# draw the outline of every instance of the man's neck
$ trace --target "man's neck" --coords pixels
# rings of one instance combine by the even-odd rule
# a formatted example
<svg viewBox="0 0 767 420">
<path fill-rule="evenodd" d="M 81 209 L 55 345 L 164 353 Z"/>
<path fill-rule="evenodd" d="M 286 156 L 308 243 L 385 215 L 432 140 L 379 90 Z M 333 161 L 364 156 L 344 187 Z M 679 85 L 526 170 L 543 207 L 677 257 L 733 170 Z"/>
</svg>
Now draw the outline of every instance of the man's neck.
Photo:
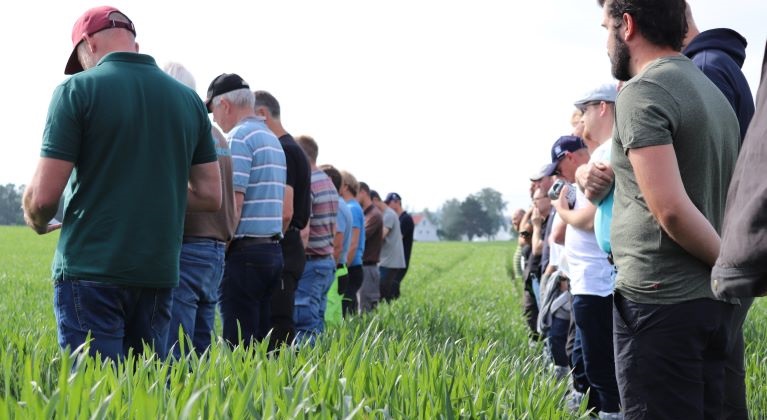
<svg viewBox="0 0 767 420">
<path fill-rule="evenodd" d="M 633 73 L 632 77 L 640 73 L 651 63 L 661 58 L 668 57 L 676 57 L 680 55 L 680 52 L 668 47 L 663 47 L 652 45 L 646 42 L 646 46 L 638 51 L 632 51 L 632 65 Z"/>
<path fill-rule="evenodd" d="M 255 112 L 247 110 L 248 109 L 240 109 L 235 111 L 234 116 L 235 114 L 235 120 L 237 121 L 235 125 L 240 125 L 245 119 L 252 118 L 258 118 L 258 117 L 255 113 Z"/>
<path fill-rule="evenodd" d="M 268 127 L 273 134 L 279 138 L 289 133 L 287 133 L 287 132 L 282 126 L 279 120 L 266 118 L 266 122 Z"/>
</svg>

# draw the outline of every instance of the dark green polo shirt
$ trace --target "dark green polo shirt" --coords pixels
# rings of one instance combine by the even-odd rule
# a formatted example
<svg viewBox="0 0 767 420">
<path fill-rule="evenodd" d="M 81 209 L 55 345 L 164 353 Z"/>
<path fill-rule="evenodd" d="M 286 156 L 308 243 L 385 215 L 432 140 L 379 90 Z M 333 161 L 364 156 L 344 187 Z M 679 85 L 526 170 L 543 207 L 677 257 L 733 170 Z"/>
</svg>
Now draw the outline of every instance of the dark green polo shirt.
<svg viewBox="0 0 767 420">
<path fill-rule="evenodd" d="M 133 53 L 117 52 L 107 55 L 93 68 L 73 76 L 57 87 L 50 104 L 43 139 L 41 156 L 74 162 L 74 169 L 65 190 L 63 225 L 53 264 L 53 279 L 63 276 L 143 287 L 175 287 L 178 283 L 178 268 L 190 166 L 217 160 L 206 108 L 196 93 L 164 73 L 150 56 Z"/>
</svg>

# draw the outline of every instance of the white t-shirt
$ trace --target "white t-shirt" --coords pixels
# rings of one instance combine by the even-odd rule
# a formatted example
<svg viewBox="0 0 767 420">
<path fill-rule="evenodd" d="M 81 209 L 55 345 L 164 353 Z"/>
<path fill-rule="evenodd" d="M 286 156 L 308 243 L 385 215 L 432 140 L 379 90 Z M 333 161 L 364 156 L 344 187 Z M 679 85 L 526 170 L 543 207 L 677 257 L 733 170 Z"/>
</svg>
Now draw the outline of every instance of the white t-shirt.
<svg viewBox="0 0 767 420">
<path fill-rule="evenodd" d="M 612 276 L 613 270 L 607 259 L 607 254 L 599 248 L 593 231 L 587 231 L 568 225 L 566 229 L 565 246 L 565 256 L 567 260 L 571 291 L 572 295 L 594 295 L 603 297 L 612 294 L 614 289 L 614 280 Z M 585 207 L 589 201 L 580 190 L 576 187 L 576 201 L 574 209 L 579 209 Z"/>
<path fill-rule="evenodd" d="M 562 255 L 565 248 L 561 245 L 556 243 L 553 238 L 553 235 L 550 235 L 549 239 L 549 250 L 550 254 L 549 259 L 549 265 L 555 266 L 559 267 L 561 265 Z M 563 223 L 558 213 L 555 213 L 553 222 L 555 227 L 558 224 Z"/>
</svg>

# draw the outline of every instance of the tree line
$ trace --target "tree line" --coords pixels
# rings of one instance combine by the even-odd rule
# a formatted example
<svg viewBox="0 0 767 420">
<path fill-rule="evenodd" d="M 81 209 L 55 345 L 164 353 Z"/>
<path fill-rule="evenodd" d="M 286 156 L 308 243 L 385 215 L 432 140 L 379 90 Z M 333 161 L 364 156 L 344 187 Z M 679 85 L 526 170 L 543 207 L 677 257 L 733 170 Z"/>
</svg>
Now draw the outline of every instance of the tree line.
<svg viewBox="0 0 767 420">
<path fill-rule="evenodd" d="M 21 209 L 23 190 L 24 192 L 24 185 L 18 186 L 9 183 L 5 185 L 0 185 L 0 225 L 24 225 L 23 213 Z"/>
<path fill-rule="evenodd" d="M 446 240 L 459 240 L 463 238 L 471 240 L 477 237 L 485 237 L 492 240 L 500 229 L 507 227 L 508 223 L 504 214 L 507 203 L 503 201 L 501 193 L 491 188 L 485 188 L 478 192 L 470 195 L 462 201 L 454 198 L 446 201 L 440 209 L 435 213 L 425 210 L 423 215 L 439 227 L 437 232 L 440 238 Z M 24 185 L 17 186 L 11 183 L 4 185 L 0 185 L 0 225 L 24 225 L 23 214 L 21 208 Z"/>
<path fill-rule="evenodd" d="M 436 215 L 426 214 L 426 217 L 431 217 L 438 220 L 438 234 L 441 239 L 448 240 L 459 240 L 465 237 L 470 241 L 476 237 L 485 237 L 490 240 L 503 228 L 507 227 L 508 223 L 504 214 L 507 203 L 503 201 L 501 193 L 491 188 L 485 188 L 478 192 L 470 195 L 462 201 L 454 198 L 445 202 Z"/>
</svg>

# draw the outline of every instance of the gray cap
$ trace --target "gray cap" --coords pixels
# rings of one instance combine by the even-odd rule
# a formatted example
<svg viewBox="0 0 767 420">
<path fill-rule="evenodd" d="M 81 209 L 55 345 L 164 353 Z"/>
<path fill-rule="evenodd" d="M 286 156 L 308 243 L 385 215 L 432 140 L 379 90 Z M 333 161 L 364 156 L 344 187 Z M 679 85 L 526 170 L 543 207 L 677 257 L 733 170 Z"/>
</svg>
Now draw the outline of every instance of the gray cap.
<svg viewBox="0 0 767 420">
<path fill-rule="evenodd" d="M 574 103 L 575 107 L 583 111 L 584 106 L 589 103 L 601 101 L 615 103 L 618 90 L 617 92 L 617 84 L 613 83 L 601 85 L 585 94 L 583 97 Z"/>
<path fill-rule="evenodd" d="M 548 176 L 546 172 L 547 172 L 549 166 L 548 164 L 544 164 L 544 165 L 530 176 L 530 181 L 531 181 L 535 182 L 541 180 L 543 177 Z"/>
</svg>

